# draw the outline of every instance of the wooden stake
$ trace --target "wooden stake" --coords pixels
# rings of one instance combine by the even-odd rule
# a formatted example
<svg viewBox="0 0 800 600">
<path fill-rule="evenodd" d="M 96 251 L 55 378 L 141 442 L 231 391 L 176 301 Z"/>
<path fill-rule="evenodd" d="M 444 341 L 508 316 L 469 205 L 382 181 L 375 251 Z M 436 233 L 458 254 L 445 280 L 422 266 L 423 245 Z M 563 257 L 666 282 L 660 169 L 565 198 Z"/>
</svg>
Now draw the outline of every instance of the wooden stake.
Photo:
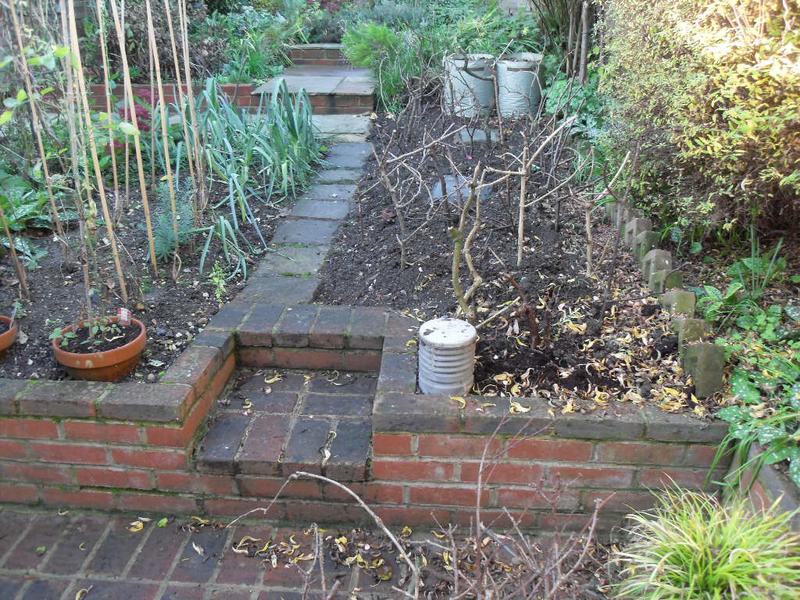
<svg viewBox="0 0 800 600">
<path fill-rule="evenodd" d="M 2 206 L 0 204 L 0 219 L 6 236 L 9 243 L 9 249 L 19 283 L 20 297 L 26 300 L 30 300 L 30 293 L 27 281 L 27 276 L 26 271 L 16 252 L 15 241 L 10 229 Z"/>
<path fill-rule="evenodd" d="M 159 274 L 156 255 L 151 213 L 149 204 L 147 180 L 145 175 L 140 136 L 138 133 L 133 137 L 139 184 L 145 218 L 152 270 L 155 278 L 158 278 Z M 110 4 L 120 52 L 120 56 L 122 63 L 123 79 L 131 122 L 134 127 L 139 130 L 138 118 L 136 114 L 136 108 L 129 70 L 125 43 L 124 30 L 116 4 L 116 0 L 111 0 Z"/>
<path fill-rule="evenodd" d="M 111 215 L 109 211 L 101 169 L 98 158 L 96 140 L 92 126 L 91 115 L 87 97 L 86 85 L 84 77 L 80 51 L 78 44 L 78 38 L 74 7 L 74 0 L 67 0 L 70 35 L 70 43 L 72 63 L 75 70 L 79 94 L 86 124 L 86 131 L 100 200 L 118 281 L 123 302 L 127 305 L 128 299 L 127 287 L 121 263 Z"/>
<path fill-rule="evenodd" d="M 163 0 L 164 9 L 166 16 L 170 38 L 177 89 L 178 108 L 180 114 L 187 154 L 187 159 L 191 180 L 195 180 L 195 173 L 192 146 L 189 137 L 188 125 L 184 108 L 184 93 L 175 36 L 171 14 L 168 0 Z M 191 85 L 190 79 L 186 84 Z"/>
<path fill-rule="evenodd" d="M 583 86 L 585 85 L 587 80 L 587 62 L 589 39 L 590 26 L 589 21 L 589 5 L 588 1 L 584 0 L 582 7 L 581 21 L 582 25 L 582 36 L 580 57 L 579 70 L 579 80 Z"/>
<path fill-rule="evenodd" d="M 19 48 L 19 56 L 22 66 L 22 73 L 31 113 L 32 125 L 42 166 L 51 217 L 57 235 L 67 254 L 69 249 L 61 220 L 59 216 L 54 194 L 51 184 L 48 163 L 41 132 L 41 124 L 34 94 L 33 86 L 21 33 L 21 26 L 15 8 L 15 0 L 8 4 L 14 28 L 16 40 Z"/>
<path fill-rule="evenodd" d="M 79 139 L 75 124 L 80 122 L 76 114 L 76 99 L 74 79 L 70 62 L 71 58 L 67 56 L 63 62 L 66 78 L 65 103 L 70 141 L 70 153 L 72 174 L 75 187 L 75 204 L 78 216 L 80 258 L 84 292 L 84 305 L 83 316 L 90 320 L 93 316 L 91 301 L 91 283 L 89 259 L 88 236 L 85 211 L 82 194 L 81 172 L 78 158 L 83 153 L 79 148 Z M 60 6 L 63 42 L 65 46 L 70 46 L 69 37 L 70 39 L 67 15 L 66 0 L 60 0 Z"/>
<path fill-rule="evenodd" d="M 114 215 L 118 214 L 120 210 L 120 201 L 118 172 L 116 154 L 113 142 L 113 124 L 111 120 L 112 108 L 110 81 L 110 69 L 107 50 L 105 22 L 101 0 L 95 0 L 99 31 L 101 55 L 103 66 L 104 87 L 107 117 L 107 126 L 109 141 L 109 152 L 111 156 L 113 184 L 114 192 Z"/>
<path fill-rule="evenodd" d="M 529 176 L 528 151 L 529 151 L 527 139 L 527 134 L 524 137 L 524 146 L 522 158 L 521 181 L 518 214 L 518 229 L 517 252 L 517 267 L 521 266 L 523 255 L 525 216 L 525 204 L 526 200 L 527 184 Z"/>
<path fill-rule="evenodd" d="M 169 190 L 172 215 L 173 232 L 175 241 L 175 257 L 178 257 L 179 230 L 177 208 L 177 200 L 174 183 L 169 150 L 168 117 L 164 100 L 164 93 L 158 54 L 158 48 L 155 36 L 150 0 L 145 0 L 145 4 L 147 15 L 148 34 L 157 85 L 162 143 L 166 176 Z M 176 278 L 177 274 L 173 272 L 173 277 Z"/>
<path fill-rule="evenodd" d="M 196 178 L 195 182 L 196 186 L 195 218 L 198 225 L 207 206 L 208 196 L 206 192 L 205 169 L 204 157 L 202 151 L 199 126 L 199 121 L 197 117 L 191 74 L 190 58 L 188 40 L 188 23 L 185 0 L 178 0 L 179 14 L 179 23 L 183 50 L 182 55 L 184 71 L 184 77 L 187 87 L 187 93 L 192 131 L 192 148 L 195 155 Z"/>
</svg>

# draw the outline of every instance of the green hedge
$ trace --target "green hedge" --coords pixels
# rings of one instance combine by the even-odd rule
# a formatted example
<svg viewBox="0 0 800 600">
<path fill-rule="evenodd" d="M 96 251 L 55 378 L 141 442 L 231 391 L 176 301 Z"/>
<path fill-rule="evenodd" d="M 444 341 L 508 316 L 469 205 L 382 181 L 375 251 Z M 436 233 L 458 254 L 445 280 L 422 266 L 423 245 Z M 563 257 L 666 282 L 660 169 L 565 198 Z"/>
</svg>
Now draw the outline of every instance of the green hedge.
<svg viewBox="0 0 800 600">
<path fill-rule="evenodd" d="M 605 15 L 603 36 L 607 61 L 603 71 L 601 90 L 609 97 L 608 143 L 618 154 L 639 147 L 636 178 L 641 202 L 667 223 L 674 223 L 673 236 L 678 241 L 710 232 L 736 232 L 755 218 L 779 228 L 797 228 L 800 209 L 800 12 L 797 0 L 768 1 L 754 0 L 602 0 Z"/>
</svg>

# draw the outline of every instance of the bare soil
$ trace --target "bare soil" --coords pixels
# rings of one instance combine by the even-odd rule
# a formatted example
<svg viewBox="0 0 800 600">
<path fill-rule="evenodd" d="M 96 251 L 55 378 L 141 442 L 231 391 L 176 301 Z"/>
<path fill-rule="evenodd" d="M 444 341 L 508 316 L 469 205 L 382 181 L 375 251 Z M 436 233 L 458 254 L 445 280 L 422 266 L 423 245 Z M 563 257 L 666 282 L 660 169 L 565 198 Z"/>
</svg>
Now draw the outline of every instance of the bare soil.
<svg viewBox="0 0 800 600">
<path fill-rule="evenodd" d="M 597 210 L 592 223 L 594 269 L 587 276 L 584 201 L 568 187 L 527 209 L 523 262 L 516 267 L 516 213 L 520 189 L 519 176 L 495 185 L 488 199 L 481 202 L 482 226 L 475 238 L 472 251 L 476 268 L 485 281 L 474 298 L 479 326 L 475 391 L 484 395 L 545 397 L 554 409 L 566 412 L 613 408 L 615 402 L 655 403 L 670 411 L 692 411 L 705 417 L 707 410 L 692 397 L 693 387 L 679 368 L 676 338 L 653 296 L 641 282 L 641 272 L 611 226 L 602 223 Z M 447 229 L 457 223 L 459 209 L 451 207 L 432 211 L 429 197 L 423 193 L 405 212 L 407 231 L 419 230 L 407 247 L 407 266 L 401 266 L 397 216 L 392 202 L 380 180 L 378 165 L 373 156 L 358 187 L 356 216 L 342 228 L 324 270 L 316 301 L 336 304 L 389 305 L 421 321 L 458 312 L 451 279 L 453 243 Z M 411 125 L 386 117 L 376 121 L 372 141 L 379 156 L 392 139 L 392 155 L 399 156 L 442 134 L 449 126 L 462 124 L 431 106 Z M 510 156 L 520 154 L 523 126 L 522 122 L 508 125 L 505 144 L 468 144 L 453 138 L 448 142 L 450 156 L 462 174 L 470 176 L 477 163 L 502 170 L 514 168 Z M 431 188 L 443 173 L 452 173 L 444 150 L 412 166 L 420 171 Z M 533 201 L 537 190 L 550 190 L 545 174 L 549 167 L 543 162 L 530 179 L 528 201 Z M 570 166 L 566 160 L 553 170 L 557 180 L 564 181 Z M 462 285 L 466 290 L 472 282 L 462 266 Z M 392 131 L 410 132 L 409 136 L 394 141 Z"/>
<path fill-rule="evenodd" d="M 211 246 L 204 273 L 200 273 L 199 265 L 204 236 L 195 237 L 194 245 L 181 247 L 180 264 L 174 267 L 171 259 L 159 265 L 159 276 L 155 278 L 150 267 L 148 246 L 141 206 L 134 202 L 125 212 L 115 228 L 129 294 L 128 308 L 147 328 L 148 342 L 143 358 L 130 379 L 155 382 L 223 304 L 231 300 L 245 284 L 240 274 L 228 281 L 219 299 L 208 275 L 216 261 L 226 264 L 216 241 Z M 0 360 L 0 377 L 19 378 L 63 379 L 69 376 L 54 360 L 50 339 L 54 329 L 75 323 L 84 316 L 84 288 L 77 250 L 78 231 L 73 227 L 66 233 L 74 254 L 66 258 L 62 247 L 43 231 L 26 231 L 25 238 L 48 253 L 28 274 L 31 301 L 22 303 L 17 315 L 20 329 L 19 339 Z M 105 237 L 105 226 L 101 223 L 97 232 L 98 246 L 96 250 L 97 276 L 93 279 L 96 289 L 92 296 L 95 315 L 114 315 L 123 304 L 117 282 L 109 245 Z M 10 315 L 19 297 L 19 287 L 15 272 L 8 256 L 0 257 L 0 314 Z M 271 236 L 274 221 L 281 213 L 280 206 L 254 203 L 254 209 L 266 240 Z M 248 262 L 254 266 L 261 253 L 257 234 L 251 226 L 244 226 L 242 232 L 252 247 Z M 178 278 L 173 279 L 173 268 Z"/>
</svg>

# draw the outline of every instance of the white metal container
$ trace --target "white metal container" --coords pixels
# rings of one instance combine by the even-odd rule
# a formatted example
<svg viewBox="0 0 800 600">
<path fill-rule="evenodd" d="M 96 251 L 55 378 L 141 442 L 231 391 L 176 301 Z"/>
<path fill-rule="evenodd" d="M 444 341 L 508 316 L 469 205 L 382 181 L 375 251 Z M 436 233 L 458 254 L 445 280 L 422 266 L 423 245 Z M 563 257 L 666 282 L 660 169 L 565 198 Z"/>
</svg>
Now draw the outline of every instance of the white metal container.
<svg viewBox="0 0 800 600">
<path fill-rule="evenodd" d="M 468 118 L 490 113 L 494 107 L 495 103 L 494 82 L 492 70 L 493 57 L 487 54 L 450 55 L 443 60 L 445 76 L 444 81 L 444 96 L 445 110 L 449 113 Z"/>
<path fill-rule="evenodd" d="M 498 90 L 498 110 L 503 117 L 516 117 L 526 115 L 536 111 L 540 102 L 541 94 L 539 79 L 539 70 L 543 55 L 534 53 L 516 53 L 498 61 L 497 66 Z"/>
<path fill-rule="evenodd" d="M 471 388 L 474 381 L 474 365 L 476 344 L 478 339 L 477 331 L 471 324 L 465 321 L 448 317 L 443 317 L 424 322 L 419 329 L 419 347 L 418 351 L 419 369 L 419 386 L 424 394 L 466 394 Z"/>
</svg>

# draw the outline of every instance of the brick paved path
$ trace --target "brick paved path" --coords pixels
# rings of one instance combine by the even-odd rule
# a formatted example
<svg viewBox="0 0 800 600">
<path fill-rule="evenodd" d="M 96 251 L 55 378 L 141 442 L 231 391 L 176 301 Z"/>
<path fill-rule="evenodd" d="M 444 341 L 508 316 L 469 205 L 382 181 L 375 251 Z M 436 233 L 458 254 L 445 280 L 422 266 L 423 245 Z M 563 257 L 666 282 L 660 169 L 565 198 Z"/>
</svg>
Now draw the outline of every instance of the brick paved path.
<svg viewBox="0 0 800 600">
<path fill-rule="evenodd" d="M 314 536 L 299 529 L 280 529 L 254 524 L 246 524 L 229 529 L 212 526 L 194 527 L 190 519 L 182 518 L 159 528 L 156 520 L 146 523 L 139 533 L 129 530 L 137 515 L 103 515 L 86 513 L 28 512 L 5 510 L 0 512 L 0 600 L 188 600 L 298 600 L 303 597 L 304 580 L 299 568 L 310 569 L 313 562 L 305 559 L 294 566 L 279 550 L 299 543 L 292 556 L 312 553 Z M 339 580 L 337 598 L 354 597 L 368 599 L 396 597 L 388 582 L 377 584 L 373 577 L 341 565 L 336 566 L 327 554 L 324 567 L 327 592 Z M 276 545 L 277 565 L 274 569 L 269 555 L 252 557 L 233 551 L 245 535 L 258 539 L 250 544 L 251 553 L 271 539 Z M 318 564 L 313 571 L 306 598 L 323 599 Z"/>
</svg>

